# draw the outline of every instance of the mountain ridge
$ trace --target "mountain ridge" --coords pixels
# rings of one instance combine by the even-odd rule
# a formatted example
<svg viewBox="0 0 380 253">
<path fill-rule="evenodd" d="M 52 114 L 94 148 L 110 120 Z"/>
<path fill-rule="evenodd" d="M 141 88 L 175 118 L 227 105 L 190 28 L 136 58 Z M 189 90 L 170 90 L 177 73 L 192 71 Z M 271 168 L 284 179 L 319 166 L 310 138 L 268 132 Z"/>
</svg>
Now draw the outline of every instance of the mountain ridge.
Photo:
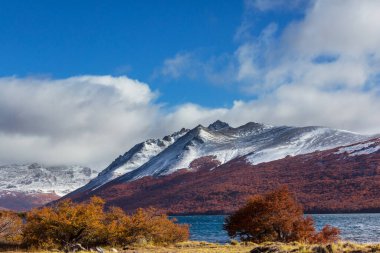
<svg viewBox="0 0 380 253">
<path fill-rule="evenodd" d="M 190 130 L 181 129 L 171 143 L 163 146 L 145 160 L 133 169 L 115 177 L 107 177 L 107 170 L 117 170 L 122 164 L 112 167 L 112 163 L 91 182 L 87 185 L 78 189 L 70 194 L 76 194 L 96 189 L 113 181 L 118 182 L 126 182 L 136 180 L 146 176 L 151 176 L 156 177 L 170 174 L 181 169 L 189 169 L 190 164 L 195 160 L 202 157 L 212 156 L 222 164 L 223 164 L 237 157 L 249 155 L 249 162 L 253 164 L 257 164 L 283 158 L 289 155 L 292 156 L 336 147 L 350 144 L 369 139 L 372 136 L 367 136 L 347 131 L 315 126 L 307 127 L 274 126 L 252 122 L 249 122 L 241 126 L 235 128 L 224 122 L 218 120 L 206 127 L 199 125 Z M 127 159 L 124 159 L 126 163 L 131 162 Z M 97 181 L 101 183 L 93 183 Z"/>
<path fill-rule="evenodd" d="M 180 170 L 168 175 L 156 177 L 148 176 L 130 182 L 112 181 L 106 185 L 95 190 L 71 195 L 74 201 L 83 201 L 94 195 L 104 198 L 109 206 L 118 206 L 131 213 L 138 208 L 154 207 L 163 212 L 176 215 L 185 214 L 225 214 L 233 212 L 254 194 L 266 192 L 282 185 L 287 185 L 303 205 L 307 213 L 370 212 L 380 212 L 380 138 L 376 138 L 346 146 L 294 156 L 288 156 L 281 159 L 254 165 L 250 163 L 247 156 L 238 157 L 224 164 L 217 164 L 212 157 L 206 157 L 198 158 L 198 166 L 194 166 L 192 170 Z"/>
</svg>

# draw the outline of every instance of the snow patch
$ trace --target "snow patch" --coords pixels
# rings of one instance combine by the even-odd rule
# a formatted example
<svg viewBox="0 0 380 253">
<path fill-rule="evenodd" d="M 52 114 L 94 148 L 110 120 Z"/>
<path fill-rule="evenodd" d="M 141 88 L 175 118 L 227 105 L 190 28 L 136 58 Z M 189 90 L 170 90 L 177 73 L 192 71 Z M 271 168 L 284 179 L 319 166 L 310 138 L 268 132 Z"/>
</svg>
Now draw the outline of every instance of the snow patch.
<svg viewBox="0 0 380 253">
<path fill-rule="evenodd" d="M 380 150 L 380 145 L 373 146 L 377 143 L 373 142 L 368 142 L 366 143 L 362 143 L 347 147 L 341 148 L 336 152 L 333 154 L 338 154 L 347 153 L 350 155 L 348 156 L 366 155 L 371 154 Z"/>
</svg>

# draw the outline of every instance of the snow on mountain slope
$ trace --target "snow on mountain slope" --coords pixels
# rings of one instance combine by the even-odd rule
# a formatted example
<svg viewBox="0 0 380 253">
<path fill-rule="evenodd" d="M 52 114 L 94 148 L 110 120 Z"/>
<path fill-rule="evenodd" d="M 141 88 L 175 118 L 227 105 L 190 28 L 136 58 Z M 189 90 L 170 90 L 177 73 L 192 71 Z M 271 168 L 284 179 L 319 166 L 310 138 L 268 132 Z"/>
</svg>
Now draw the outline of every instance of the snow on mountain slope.
<svg viewBox="0 0 380 253">
<path fill-rule="evenodd" d="M 53 193 L 59 196 L 62 196 L 88 183 L 92 178 L 96 177 L 97 173 L 98 172 L 86 167 L 76 166 L 55 166 L 47 167 L 34 163 L 36 164 L 18 165 L 8 165 L 0 166 L 0 200 L 2 195 L 16 195 L 20 193 L 30 194 L 41 193 Z"/>
<path fill-rule="evenodd" d="M 252 164 L 258 164 L 263 162 L 267 162 L 283 158 L 289 155 L 292 156 L 308 153 L 319 150 L 320 151 L 340 146 L 342 146 L 354 143 L 368 139 L 368 137 L 345 131 L 321 127 L 305 127 L 301 128 L 287 127 L 277 127 L 268 133 L 272 136 L 271 140 L 254 151 L 248 157 L 249 162 Z"/>
<path fill-rule="evenodd" d="M 169 174 L 183 168 L 189 168 L 189 164 L 195 159 L 206 156 L 215 156 L 218 161 L 223 164 L 235 158 L 249 154 L 248 159 L 252 164 L 267 162 L 283 158 L 289 155 L 292 156 L 349 144 L 368 139 L 368 137 L 345 131 L 336 130 L 322 127 L 286 127 L 288 126 L 277 127 L 254 123 L 249 123 L 237 128 L 232 128 L 218 121 L 208 127 L 198 126 L 179 139 L 173 144 L 139 168 L 118 178 L 116 182 L 134 180 L 146 176 L 157 176 Z"/>
<path fill-rule="evenodd" d="M 136 145 L 122 156 L 120 156 L 114 161 L 94 179 L 80 190 L 95 189 L 100 186 L 116 178 L 134 170 L 138 168 L 172 144 L 179 138 L 186 134 L 189 130 L 184 128 L 179 131 L 165 137 L 161 139 L 150 139 L 144 142 L 140 143 Z"/>
<path fill-rule="evenodd" d="M 348 153 L 349 156 L 351 156 L 366 155 L 371 154 L 377 152 L 379 149 L 380 151 L 380 139 L 376 140 L 378 141 L 364 142 L 366 143 L 360 143 L 353 145 L 341 148 L 334 154 L 337 154 Z"/>
<path fill-rule="evenodd" d="M 366 140 L 371 137 L 349 132 L 322 127 L 296 127 L 282 126 L 278 127 L 251 122 L 236 128 L 231 127 L 226 123 L 217 121 L 207 127 L 199 126 L 191 130 L 183 130 L 172 135 L 170 140 L 152 140 L 139 144 L 117 159 L 96 178 L 87 185 L 77 190 L 73 194 L 95 189 L 111 181 L 116 183 L 132 181 L 147 176 L 161 176 L 170 174 L 181 169 L 189 169 L 192 161 L 202 157 L 213 157 L 223 164 L 235 158 L 244 156 L 252 165 L 284 158 L 289 155 L 293 156 L 312 152 L 318 150 L 323 150 L 351 144 Z"/>
</svg>

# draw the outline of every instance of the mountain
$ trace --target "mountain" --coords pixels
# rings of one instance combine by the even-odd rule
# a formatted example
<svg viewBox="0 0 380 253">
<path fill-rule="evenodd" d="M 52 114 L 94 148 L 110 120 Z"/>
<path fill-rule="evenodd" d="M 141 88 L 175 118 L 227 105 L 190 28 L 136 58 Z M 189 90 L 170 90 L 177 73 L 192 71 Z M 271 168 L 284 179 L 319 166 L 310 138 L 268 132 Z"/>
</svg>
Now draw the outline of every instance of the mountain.
<svg viewBox="0 0 380 253">
<path fill-rule="evenodd" d="M 380 137 L 354 144 L 321 151 L 316 151 L 262 163 L 252 164 L 253 154 L 237 157 L 223 164 L 216 160 L 216 156 L 209 156 L 196 159 L 190 164 L 189 169 L 179 170 L 168 175 L 156 177 L 150 176 L 130 181 L 115 180 L 93 191 L 82 193 L 72 194 L 71 198 L 76 201 L 83 201 L 94 195 L 104 198 L 110 206 L 115 205 L 121 207 L 126 211 L 131 212 L 140 207 L 154 207 L 166 212 L 174 214 L 219 213 L 229 213 L 235 210 L 244 203 L 249 196 L 271 190 L 281 185 L 287 185 L 303 205 L 306 211 L 315 213 L 354 212 L 380 212 Z"/>
<path fill-rule="evenodd" d="M 207 166 L 209 170 L 214 170 L 235 160 L 243 157 L 247 163 L 253 166 L 281 159 L 290 156 L 295 156 L 351 144 L 368 140 L 370 137 L 346 131 L 314 126 L 308 127 L 273 126 L 251 122 L 236 128 L 229 126 L 226 122 L 217 121 L 207 127 L 200 125 L 190 130 L 184 129 L 162 139 L 151 140 L 138 144 L 122 156 L 118 158 L 88 184 L 65 197 L 71 198 L 82 199 L 86 196 L 103 190 L 111 185 L 125 184 L 146 177 L 160 178 L 185 169 L 194 172 Z"/>
<path fill-rule="evenodd" d="M 0 166 L 0 209 L 25 210 L 51 202 L 50 201 L 55 200 L 72 191 L 86 184 L 97 175 L 97 171 L 91 169 L 86 167 L 78 166 L 52 166 L 48 167 L 35 163 L 34 164 L 16 165 L 8 165 Z"/>
</svg>

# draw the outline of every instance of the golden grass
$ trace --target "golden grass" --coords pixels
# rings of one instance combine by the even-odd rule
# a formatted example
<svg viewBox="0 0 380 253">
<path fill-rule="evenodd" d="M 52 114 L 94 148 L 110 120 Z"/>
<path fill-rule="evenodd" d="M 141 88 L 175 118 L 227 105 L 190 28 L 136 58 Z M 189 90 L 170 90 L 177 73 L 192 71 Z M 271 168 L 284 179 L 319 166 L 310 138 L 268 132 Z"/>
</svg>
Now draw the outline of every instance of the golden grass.
<svg viewBox="0 0 380 253">
<path fill-rule="evenodd" d="M 289 243 L 285 244 L 281 243 L 269 242 L 260 244 L 248 243 L 241 243 L 235 242 L 232 244 L 222 244 L 194 241 L 188 241 L 169 246 L 155 246 L 151 245 L 139 246 L 131 246 L 130 248 L 123 250 L 119 249 L 119 253 L 248 253 L 255 249 L 259 252 L 276 253 L 288 253 L 292 252 L 307 253 L 369 253 L 380 252 L 380 244 L 360 244 L 349 242 L 339 242 L 334 244 L 322 245 L 314 245 L 299 243 Z M 20 253 L 23 251 L 7 251 L 10 253 Z M 49 251 L 34 251 L 37 253 L 46 253 Z M 110 250 L 105 248 L 105 252 L 113 252 Z M 87 253 L 86 251 L 81 253 Z"/>
<path fill-rule="evenodd" d="M 136 252 L 141 253 L 219 253 L 248 253 L 255 249 L 259 252 L 278 253 L 288 253 L 292 252 L 307 253 L 367 253 L 380 252 L 380 244 L 360 244 L 349 242 L 341 242 L 333 244 L 323 245 L 314 245 L 299 243 L 286 243 L 288 244 L 281 243 L 269 242 L 260 244 L 248 243 L 238 243 L 234 242 L 233 244 L 220 244 L 204 242 L 197 242 L 191 241 L 189 242 L 180 243 L 172 246 L 162 247 L 153 246 L 140 248 L 138 247 L 127 250 L 128 253 Z"/>
</svg>

